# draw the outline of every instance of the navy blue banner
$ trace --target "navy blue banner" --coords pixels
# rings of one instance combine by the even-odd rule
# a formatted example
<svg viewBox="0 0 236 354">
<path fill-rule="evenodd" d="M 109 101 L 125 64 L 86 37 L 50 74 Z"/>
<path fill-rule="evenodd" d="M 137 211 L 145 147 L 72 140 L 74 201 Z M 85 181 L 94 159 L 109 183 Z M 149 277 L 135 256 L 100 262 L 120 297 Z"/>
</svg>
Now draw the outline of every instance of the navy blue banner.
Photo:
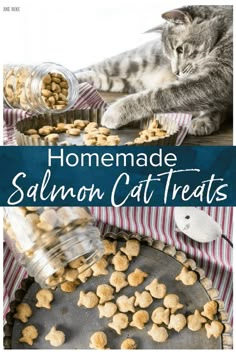
<svg viewBox="0 0 236 354">
<path fill-rule="evenodd" d="M 37 147 L 0 147 L 1 174 L 0 187 L 0 206 L 6 206 L 24 205 L 29 206 L 60 206 L 64 205 L 71 206 L 146 206 L 236 206 L 236 147 L 179 147 L 108 147 Z"/>
</svg>

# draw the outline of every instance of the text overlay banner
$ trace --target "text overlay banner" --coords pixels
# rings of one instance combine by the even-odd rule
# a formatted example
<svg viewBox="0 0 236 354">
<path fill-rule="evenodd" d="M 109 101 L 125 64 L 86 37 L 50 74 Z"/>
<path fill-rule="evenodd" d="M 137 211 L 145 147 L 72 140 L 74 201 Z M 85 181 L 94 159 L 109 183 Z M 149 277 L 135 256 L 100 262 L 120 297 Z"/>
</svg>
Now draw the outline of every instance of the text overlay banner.
<svg viewBox="0 0 236 354">
<path fill-rule="evenodd" d="M 0 206 L 34 206 L 77 206 L 148 206 L 236 206 L 236 147 L 131 147 L 74 147 L 12 147 L 0 147 L 1 178 L 0 183 Z"/>
</svg>

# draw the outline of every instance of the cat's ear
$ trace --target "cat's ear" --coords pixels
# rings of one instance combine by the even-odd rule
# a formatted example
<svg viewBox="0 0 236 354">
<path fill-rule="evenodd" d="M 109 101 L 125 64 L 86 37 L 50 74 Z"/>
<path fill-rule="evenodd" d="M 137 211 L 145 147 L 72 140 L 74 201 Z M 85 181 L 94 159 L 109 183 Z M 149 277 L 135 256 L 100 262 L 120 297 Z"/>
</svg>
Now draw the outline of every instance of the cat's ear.
<svg viewBox="0 0 236 354">
<path fill-rule="evenodd" d="M 176 24 L 187 24 L 192 22 L 192 18 L 190 14 L 188 12 L 181 9 L 176 9 L 164 13 L 163 15 L 162 13 L 162 18 L 169 22 Z"/>
<path fill-rule="evenodd" d="M 158 32 L 162 32 L 164 27 L 164 24 L 161 24 L 144 32 L 145 33 Z"/>
</svg>

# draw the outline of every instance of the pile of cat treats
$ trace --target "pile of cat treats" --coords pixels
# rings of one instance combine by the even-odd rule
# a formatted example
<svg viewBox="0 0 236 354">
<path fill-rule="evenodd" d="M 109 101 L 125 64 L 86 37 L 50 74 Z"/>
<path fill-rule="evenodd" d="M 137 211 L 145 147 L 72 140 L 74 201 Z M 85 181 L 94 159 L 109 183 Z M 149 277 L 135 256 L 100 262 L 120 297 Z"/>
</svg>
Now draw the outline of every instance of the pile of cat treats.
<svg viewBox="0 0 236 354">
<path fill-rule="evenodd" d="M 140 144 L 146 143 L 147 142 L 151 142 L 157 140 L 158 140 L 161 138 L 168 137 L 169 135 L 167 131 L 159 126 L 159 123 L 157 119 L 155 119 L 150 123 L 148 128 L 139 132 L 139 137 L 135 138 L 133 142 L 128 142 L 127 145 Z"/>
<path fill-rule="evenodd" d="M 23 132 L 25 135 L 29 135 L 32 138 L 43 139 L 50 143 L 58 143 L 60 145 L 73 145 L 66 140 L 59 143 L 60 135 L 58 134 L 65 133 L 69 136 L 80 136 L 83 132 L 83 141 L 85 145 L 92 146 L 112 146 L 117 145 L 121 142 L 119 136 L 115 135 L 111 135 L 110 130 L 104 127 L 98 127 L 98 124 L 95 122 L 90 122 L 86 120 L 81 120 L 77 119 L 72 123 L 64 123 L 60 122 L 55 126 L 47 125 L 43 126 L 39 129 L 29 129 Z"/>
<path fill-rule="evenodd" d="M 81 284 L 87 282 L 93 284 L 92 278 L 104 275 L 109 275 L 109 284 L 105 283 L 99 284 L 95 291 L 90 290 L 86 292 L 81 291 L 76 305 L 90 310 L 97 309 L 98 318 L 106 318 L 108 327 L 113 329 L 117 335 L 121 335 L 130 325 L 140 331 L 145 331 L 152 340 L 158 343 L 165 343 L 174 332 L 180 333 L 184 328 L 194 332 L 200 330 L 204 327 L 207 338 L 218 338 L 224 330 L 224 326 L 218 319 L 218 302 L 213 300 L 207 302 L 202 309 L 195 309 L 193 313 L 183 314 L 185 306 L 177 294 L 169 293 L 167 286 L 152 276 L 148 284 L 140 291 L 134 290 L 149 278 L 149 274 L 139 268 L 127 273 L 130 264 L 140 255 L 140 242 L 133 239 L 127 241 L 124 247 L 119 248 L 116 241 L 104 240 L 105 255 L 91 267 L 81 273 L 81 268 L 85 264 L 83 256 L 69 263 L 67 267 L 61 269 L 51 277 L 51 285 L 55 287 L 58 283 L 63 292 L 73 292 Z M 103 349 L 112 348 L 112 341 L 103 330 L 94 332 L 88 339 L 88 347 L 96 349 Z M 54 294 L 51 289 L 40 289 L 36 295 L 36 307 L 50 310 L 53 306 Z M 22 335 L 18 340 L 31 346 L 40 335 L 40 330 L 33 325 L 27 325 L 22 331 Z M 190 287 L 197 282 L 198 274 L 184 266 L 174 281 L 180 281 L 185 286 Z M 50 342 L 51 346 L 58 347 L 65 343 L 66 337 L 63 332 L 56 329 L 56 322 L 45 337 L 45 340 Z M 33 312 L 27 303 L 21 303 L 16 309 L 14 317 L 24 323 L 29 322 Z M 134 349 L 138 348 L 137 338 L 128 337 L 120 343 L 120 349 Z M 119 293 L 128 288 L 133 290 L 133 295 L 129 297 Z M 158 304 L 151 313 L 148 308 L 151 304 L 158 301 L 162 301 L 162 305 Z M 150 330 L 145 330 L 148 323 L 152 325 Z"/>
</svg>

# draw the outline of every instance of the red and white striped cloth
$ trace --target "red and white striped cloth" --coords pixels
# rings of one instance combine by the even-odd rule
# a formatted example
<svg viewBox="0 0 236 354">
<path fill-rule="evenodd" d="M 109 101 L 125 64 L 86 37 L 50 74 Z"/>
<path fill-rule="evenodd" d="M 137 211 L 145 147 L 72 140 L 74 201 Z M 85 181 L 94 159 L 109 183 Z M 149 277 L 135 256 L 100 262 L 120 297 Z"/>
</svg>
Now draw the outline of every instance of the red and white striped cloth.
<svg viewBox="0 0 236 354">
<path fill-rule="evenodd" d="M 96 221 L 97 225 L 103 234 L 110 231 L 116 232 L 121 229 L 148 236 L 174 246 L 179 250 L 184 251 L 189 257 L 194 259 L 199 267 L 203 268 L 208 278 L 212 280 L 213 286 L 219 290 L 219 296 L 225 303 L 225 309 L 229 315 L 229 320 L 232 325 L 233 316 L 233 301 L 232 250 L 228 243 L 222 238 L 207 244 L 201 244 L 190 239 L 184 235 L 175 231 L 174 216 L 173 218 L 174 207 L 124 207 L 120 208 L 106 207 L 94 207 L 90 209 Z M 18 265 L 8 247 L 5 244 L 4 251 L 4 283 L 5 287 L 4 296 L 4 319 L 9 307 L 9 302 L 13 300 L 15 291 L 20 285 L 21 280 L 27 275 L 24 269 Z M 232 241 L 233 229 L 233 208 L 229 207 L 207 207 L 201 208 L 214 218 L 221 226 L 224 234 Z"/>
<path fill-rule="evenodd" d="M 14 109 L 4 108 L 3 134 L 3 141 L 4 145 L 16 145 L 16 141 L 14 135 L 14 127 L 17 122 L 30 117 L 31 115 L 30 113 L 19 109 Z M 94 108 L 96 109 L 101 108 L 105 108 L 106 104 L 101 97 L 94 87 L 87 83 L 83 83 L 79 85 L 80 95 L 78 100 L 73 109 L 83 109 Z M 167 117 L 176 121 L 181 128 L 179 131 L 177 138 L 176 145 L 181 145 L 189 129 L 190 124 L 191 120 L 191 114 L 175 113 L 166 114 Z"/>
</svg>

